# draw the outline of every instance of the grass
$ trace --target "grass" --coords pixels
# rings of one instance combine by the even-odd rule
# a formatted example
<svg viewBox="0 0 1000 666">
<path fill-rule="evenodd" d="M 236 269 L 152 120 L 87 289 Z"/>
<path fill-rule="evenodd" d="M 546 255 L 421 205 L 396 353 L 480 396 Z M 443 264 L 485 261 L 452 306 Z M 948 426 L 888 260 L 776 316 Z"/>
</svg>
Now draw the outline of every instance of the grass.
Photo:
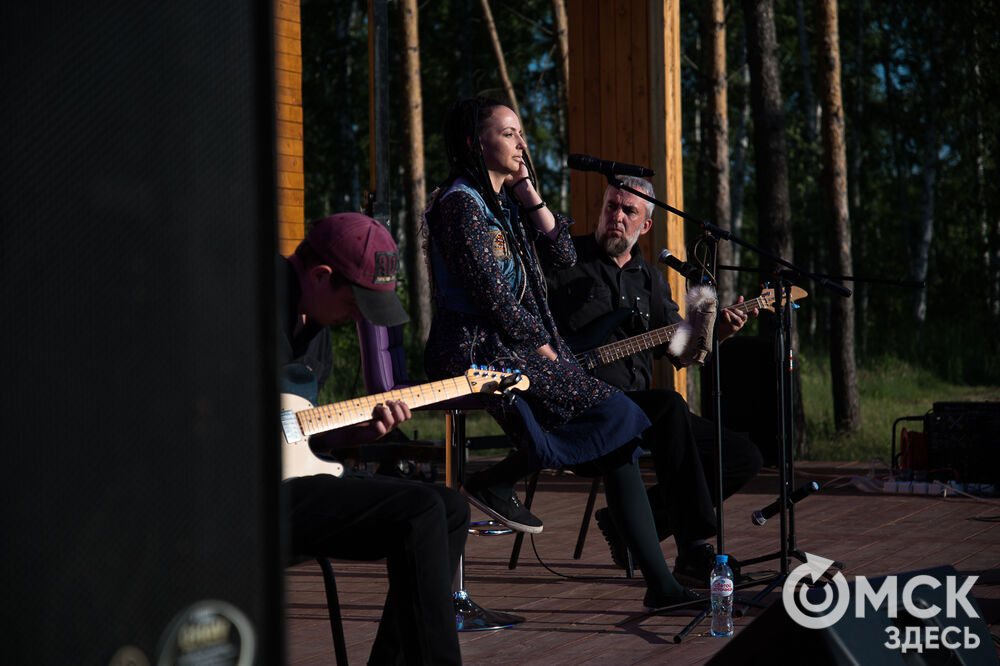
<svg viewBox="0 0 1000 666">
<path fill-rule="evenodd" d="M 887 357 L 858 368 L 858 387 L 861 406 L 861 428 L 857 433 L 837 434 L 834 423 L 829 359 L 823 353 L 801 353 L 798 360 L 802 378 L 803 405 L 806 417 L 807 459 L 829 461 L 855 460 L 864 461 L 880 458 L 888 463 L 892 447 L 892 423 L 902 416 L 921 416 L 931 410 L 935 402 L 1000 401 L 1000 386 L 966 386 L 949 383 L 928 370 L 891 357 Z M 900 427 L 922 430 L 920 422 L 901 422 Z"/>
</svg>

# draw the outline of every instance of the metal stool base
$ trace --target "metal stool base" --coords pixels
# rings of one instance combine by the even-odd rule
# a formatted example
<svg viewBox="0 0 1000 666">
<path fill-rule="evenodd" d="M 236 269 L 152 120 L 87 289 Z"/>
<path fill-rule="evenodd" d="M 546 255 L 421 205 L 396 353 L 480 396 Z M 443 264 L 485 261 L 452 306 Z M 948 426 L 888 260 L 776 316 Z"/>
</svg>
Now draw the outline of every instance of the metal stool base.
<svg viewBox="0 0 1000 666">
<path fill-rule="evenodd" d="M 470 535 L 483 536 L 489 536 L 511 534 L 514 530 L 496 521 L 489 520 L 479 521 L 470 522 L 468 532 Z"/>
<path fill-rule="evenodd" d="M 514 614 L 484 609 L 470 599 L 465 589 L 454 592 L 454 605 L 457 627 L 457 631 L 483 631 L 507 628 L 526 621 L 524 617 Z"/>
</svg>

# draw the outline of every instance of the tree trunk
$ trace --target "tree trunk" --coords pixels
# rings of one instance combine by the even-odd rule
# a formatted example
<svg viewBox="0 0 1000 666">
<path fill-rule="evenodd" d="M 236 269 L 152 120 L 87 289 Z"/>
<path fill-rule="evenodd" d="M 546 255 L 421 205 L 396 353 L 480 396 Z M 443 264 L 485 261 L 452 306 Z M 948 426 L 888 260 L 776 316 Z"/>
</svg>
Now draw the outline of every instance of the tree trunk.
<svg viewBox="0 0 1000 666">
<path fill-rule="evenodd" d="M 403 62 L 406 105 L 405 109 L 408 140 L 405 147 L 407 217 L 406 215 L 406 240 L 407 284 L 410 300 L 409 309 L 417 340 L 422 344 L 426 342 L 429 334 L 431 314 L 428 268 L 423 256 L 422 215 L 425 204 L 426 190 L 424 151 L 422 92 L 420 74 L 420 57 L 417 0 L 401 0 L 402 25 L 404 46 Z"/>
<path fill-rule="evenodd" d="M 751 76 L 751 94 L 754 123 L 754 141 L 757 172 L 757 202 L 761 245 L 784 260 L 793 261 L 793 252 L 786 142 L 776 38 L 772 0 L 743 0 L 745 19 L 747 23 L 747 47 Z"/>
<path fill-rule="evenodd" d="M 830 269 L 833 274 L 852 275 L 851 236 L 847 194 L 845 130 L 840 74 L 841 70 L 836 0 L 820 0 L 816 6 L 816 22 L 820 41 L 817 60 L 819 69 L 824 163 L 823 175 L 831 254 Z M 834 296 L 831 305 L 831 339 L 830 354 L 835 428 L 838 433 L 855 432 L 860 429 L 860 404 L 857 387 L 854 340 L 854 308 L 852 299 Z"/>
<path fill-rule="evenodd" d="M 740 237 L 742 233 L 744 204 L 744 196 L 746 177 L 746 157 L 749 145 L 750 103 L 749 78 L 749 68 L 745 60 L 745 39 L 744 41 L 744 62 L 740 69 L 742 96 L 738 128 L 734 144 L 732 164 L 731 219 L 732 230 L 735 235 Z M 740 266 L 741 258 L 741 247 L 737 244 L 733 244 L 732 251 L 732 263 Z"/>
<path fill-rule="evenodd" d="M 568 107 L 569 93 L 568 25 L 565 0 L 551 0 L 555 32 L 555 39 L 557 58 L 557 70 L 561 86 L 561 102 L 563 106 Z"/>
<path fill-rule="evenodd" d="M 565 145 L 568 145 L 566 120 L 569 108 L 569 71 L 568 40 L 568 24 L 565 0 L 552 0 L 552 5 L 554 24 L 556 31 L 555 39 L 556 43 L 558 82 L 559 80 L 559 106 L 557 111 L 558 129 Z M 560 195 L 560 205 L 564 210 L 568 210 L 570 173 L 569 168 L 563 168 L 561 172 L 559 191 Z"/>
<path fill-rule="evenodd" d="M 523 122 L 513 87 L 507 72 L 506 64 L 503 49 L 496 28 L 488 0 L 480 0 L 487 31 L 497 64 L 498 74 L 509 105 L 518 117 Z"/>
<path fill-rule="evenodd" d="M 909 259 L 912 245 L 911 239 L 909 198 L 906 194 L 906 166 L 902 139 L 897 114 L 888 114 L 887 121 L 890 127 L 892 164 L 890 169 L 893 176 L 896 203 L 894 209 L 900 222 L 900 228 L 903 244 Z M 881 55 L 883 79 L 885 83 L 886 106 L 890 109 L 902 108 L 902 101 L 894 80 L 898 66 L 893 57 L 892 39 L 899 22 L 897 8 L 894 1 L 890 0 L 882 35 L 883 49 Z M 873 231 L 877 236 L 873 239 L 876 245 L 881 241 L 881 225 L 873 225 Z"/>
<path fill-rule="evenodd" d="M 523 129 L 525 120 L 520 112 L 517 98 L 507 71 L 506 62 L 503 50 L 489 4 L 489 0 L 481 0 L 481 5 L 487 30 L 497 65 L 498 74 L 510 107 L 520 119 Z M 530 161 L 531 157 L 530 149 L 526 146 L 525 151 Z"/>
<path fill-rule="evenodd" d="M 930 249 L 933 238 L 935 207 L 935 194 L 937 177 L 938 141 L 935 112 L 928 108 L 928 117 L 925 122 L 925 132 L 922 165 L 922 189 L 919 224 L 913 256 L 912 273 L 913 280 L 924 282 L 928 273 Z M 917 325 L 922 325 L 927 319 L 927 289 L 916 289 L 914 295 L 912 316 Z"/>
<path fill-rule="evenodd" d="M 704 140 L 707 174 L 707 199 L 714 223 L 722 229 L 730 229 L 729 144 L 728 123 L 725 11 L 722 0 L 703 0 L 702 41 L 704 58 L 703 71 L 706 90 L 706 103 L 704 109 Z M 730 271 L 717 271 L 718 297 L 723 304 L 730 304 L 735 298 L 735 275 Z M 721 264 L 731 264 L 730 243 L 724 242 L 719 245 L 718 259 Z"/>
<path fill-rule="evenodd" d="M 862 164 L 861 129 L 864 125 L 864 37 L 863 2 L 857 1 L 855 15 L 856 21 L 855 96 L 851 107 L 850 122 L 852 129 L 848 137 L 848 189 L 850 206 L 849 211 L 857 232 L 852 238 L 856 259 L 855 266 L 865 271 L 866 227 L 866 220 L 862 203 L 860 183 Z M 854 296 L 856 320 L 864 323 L 868 304 L 868 287 L 862 280 L 854 283 Z M 867 339 L 866 327 L 862 324 L 860 332 L 855 331 L 860 348 L 860 355 L 864 357 Z"/>
<path fill-rule="evenodd" d="M 806 119 L 807 139 L 811 145 L 817 141 L 817 128 L 819 121 L 820 108 L 816 102 L 813 90 L 808 40 L 803 3 L 803 0 L 796 0 L 796 19 L 799 50 L 800 64 L 803 81 L 803 110 Z"/>
<path fill-rule="evenodd" d="M 773 7 L 773 0 L 743 0 L 744 19 L 746 24 L 747 53 L 751 76 L 751 96 L 754 121 L 754 135 L 757 199 L 760 245 L 782 259 L 793 262 L 793 254 L 786 142 Z M 794 424 L 794 446 L 797 457 L 806 455 L 805 418 L 802 404 L 800 374 L 796 362 L 792 380 L 792 401 Z M 790 344 L 792 350 L 798 350 L 798 336 L 793 326 Z"/>
<path fill-rule="evenodd" d="M 912 275 L 914 280 L 925 281 L 928 273 L 930 249 L 933 241 L 939 144 L 937 123 L 938 119 L 938 105 L 940 84 L 937 78 L 939 70 L 939 47 L 938 36 L 931 30 L 927 36 L 929 42 L 926 55 L 928 63 L 926 72 L 924 141 L 921 163 L 922 171 L 922 190 L 920 206 L 920 216 L 913 250 Z M 912 316 L 917 325 L 922 325 L 927 319 L 927 289 L 917 289 L 914 294 Z M 929 25 L 932 25 L 937 15 L 931 7 Z"/>
</svg>

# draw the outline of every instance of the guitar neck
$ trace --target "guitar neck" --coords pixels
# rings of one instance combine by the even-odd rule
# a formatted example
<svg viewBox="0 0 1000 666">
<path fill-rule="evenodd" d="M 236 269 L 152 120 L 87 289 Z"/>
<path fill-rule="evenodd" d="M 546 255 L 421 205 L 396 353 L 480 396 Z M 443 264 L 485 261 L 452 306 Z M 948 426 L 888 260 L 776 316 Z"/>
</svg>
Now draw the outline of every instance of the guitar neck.
<svg viewBox="0 0 1000 666">
<path fill-rule="evenodd" d="M 411 409 L 470 394 L 474 391 L 468 380 L 463 376 L 452 378 L 362 397 L 303 410 L 296 413 L 303 435 L 310 436 L 338 428 L 356 424 L 369 420 L 375 407 L 388 401 L 404 401 Z"/>
<path fill-rule="evenodd" d="M 673 324 L 617 342 L 602 346 L 580 354 L 575 357 L 588 369 L 607 364 L 669 342 L 680 324 Z"/>
<path fill-rule="evenodd" d="M 679 323 L 663 327 L 613 343 L 599 347 L 577 355 L 577 360 L 588 370 L 653 348 L 669 342 L 680 325 Z M 756 298 L 731 305 L 726 309 L 739 311 L 746 313 L 753 309 L 761 309 L 767 305 L 766 299 L 761 296 Z"/>
</svg>

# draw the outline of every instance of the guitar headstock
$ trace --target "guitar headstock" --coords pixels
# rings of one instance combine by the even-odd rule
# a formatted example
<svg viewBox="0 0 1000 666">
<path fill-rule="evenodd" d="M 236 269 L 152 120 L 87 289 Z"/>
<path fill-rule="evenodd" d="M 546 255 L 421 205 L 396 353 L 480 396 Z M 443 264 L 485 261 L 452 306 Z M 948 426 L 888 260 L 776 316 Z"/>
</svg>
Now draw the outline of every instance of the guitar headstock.
<svg viewBox="0 0 1000 666">
<path fill-rule="evenodd" d="M 760 297 L 756 300 L 760 301 L 757 306 L 761 309 L 768 310 L 773 312 L 776 299 L 775 291 L 772 287 L 762 290 Z M 806 291 L 796 286 L 790 286 L 790 299 L 794 303 L 798 300 L 804 298 L 808 295 Z"/>
<path fill-rule="evenodd" d="M 497 370 L 492 367 L 474 365 L 464 374 L 474 393 L 501 393 L 509 389 L 514 389 L 520 391 L 526 391 L 530 385 L 529 379 L 519 371 Z"/>
</svg>

